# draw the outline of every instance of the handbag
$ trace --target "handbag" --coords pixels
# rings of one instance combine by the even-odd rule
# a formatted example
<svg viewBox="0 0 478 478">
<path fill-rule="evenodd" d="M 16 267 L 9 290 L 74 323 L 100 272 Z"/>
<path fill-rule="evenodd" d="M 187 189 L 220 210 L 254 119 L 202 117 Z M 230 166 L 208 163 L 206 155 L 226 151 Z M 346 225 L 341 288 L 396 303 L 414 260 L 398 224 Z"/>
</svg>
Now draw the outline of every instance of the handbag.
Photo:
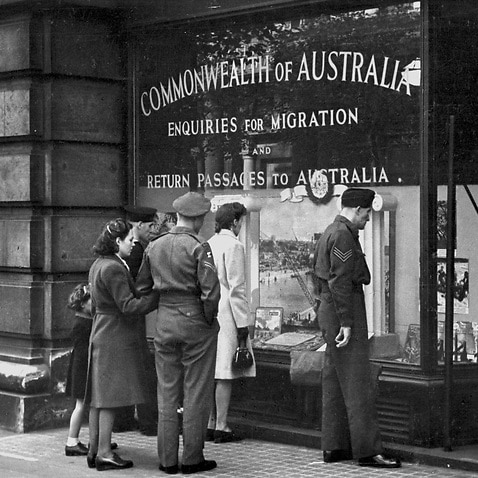
<svg viewBox="0 0 478 478">
<path fill-rule="evenodd" d="M 243 370 L 249 368 L 254 364 L 254 360 L 252 355 L 246 345 L 246 340 L 240 340 L 239 345 L 236 350 L 233 356 L 232 363 L 232 368 L 238 370 Z"/>
</svg>

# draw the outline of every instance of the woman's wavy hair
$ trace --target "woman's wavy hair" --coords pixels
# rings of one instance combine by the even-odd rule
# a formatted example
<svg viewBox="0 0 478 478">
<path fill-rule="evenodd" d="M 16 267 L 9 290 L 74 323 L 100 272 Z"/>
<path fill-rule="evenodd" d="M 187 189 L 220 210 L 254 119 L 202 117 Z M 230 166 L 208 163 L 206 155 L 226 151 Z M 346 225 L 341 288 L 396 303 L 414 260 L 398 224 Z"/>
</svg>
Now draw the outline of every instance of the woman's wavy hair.
<svg viewBox="0 0 478 478">
<path fill-rule="evenodd" d="M 235 219 L 238 220 L 243 216 L 247 215 L 247 210 L 244 205 L 238 202 L 233 202 L 224 204 L 218 208 L 215 217 L 215 231 L 216 233 L 223 229 L 229 229 L 233 224 Z"/>
<path fill-rule="evenodd" d="M 112 255 L 118 252 L 119 248 L 116 242 L 117 237 L 124 241 L 132 227 L 127 221 L 122 218 L 117 218 L 110 221 L 105 225 L 94 246 L 93 247 L 94 252 L 99 255 Z"/>
<path fill-rule="evenodd" d="M 89 284 L 85 283 L 81 283 L 76 286 L 71 293 L 68 298 L 67 306 L 71 309 L 77 311 L 81 311 L 84 305 L 90 297 L 90 291 Z"/>
</svg>

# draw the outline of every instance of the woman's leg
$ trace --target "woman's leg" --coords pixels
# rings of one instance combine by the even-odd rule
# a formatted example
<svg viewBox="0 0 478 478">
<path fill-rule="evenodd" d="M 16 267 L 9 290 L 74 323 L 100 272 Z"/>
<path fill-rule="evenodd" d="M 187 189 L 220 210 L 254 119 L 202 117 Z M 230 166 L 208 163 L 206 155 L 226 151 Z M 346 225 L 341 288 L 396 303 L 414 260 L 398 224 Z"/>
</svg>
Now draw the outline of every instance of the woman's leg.
<svg viewBox="0 0 478 478">
<path fill-rule="evenodd" d="M 215 395 L 216 409 L 216 430 L 223 431 L 231 431 L 227 424 L 227 419 L 231 396 L 232 386 L 232 380 L 217 380 Z"/>
<path fill-rule="evenodd" d="M 70 420 L 67 446 L 73 446 L 77 444 L 79 440 L 79 435 L 83 419 L 84 407 L 84 403 L 82 399 L 76 399 L 76 404 L 71 416 Z"/>
<path fill-rule="evenodd" d="M 104 458 L 112 458 L 113 454 L 111 450 L 111 438 L 115 415 L 115 408 L 103 408 L 99 410 L 99 432 L 98 451 L 98 455 Z"/>
<path fill-rule="evenodd" d="M 90 442 L 89 449 L 89 455 L 94 456 L 98 453 L 99 431 L 99 408 L 90 407 L 89 418 L 89 438 Z"/>
<path fill-rule="evenodd" d="M 134 463 L 130 460 L 124 460 L 111 450 L 111 437 L 116 408 L 103 408 L 99 410 L 99 428 L 98 451 L 95 461 L 95 466 L 98 471 L 113 469 L 123 469 L 132 467 Z M 92 467 L 89 463 L 88 461 L 88 466 Z"/>
</svg>

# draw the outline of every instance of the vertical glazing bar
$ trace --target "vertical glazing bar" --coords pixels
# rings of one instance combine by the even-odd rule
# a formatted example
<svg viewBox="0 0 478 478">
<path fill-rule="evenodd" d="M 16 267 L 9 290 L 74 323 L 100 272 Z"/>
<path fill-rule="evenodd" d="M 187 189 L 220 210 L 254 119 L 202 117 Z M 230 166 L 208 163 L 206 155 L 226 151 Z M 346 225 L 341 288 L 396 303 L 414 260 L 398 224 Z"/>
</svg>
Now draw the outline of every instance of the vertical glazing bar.
<svg viewBox="0 0 478 478">
<path fill-rule="evenodd" d="M 444 447 L 445 451 L 452 451 L 451 436 L 452 411 L 451 406 L 453 379 L 453 332 L 454 310 L 454 297 L 453 293 L 454 283 L 454 258 L 455 236 L 455 197 L 454 164 L 453 158 L 454 152 L 454 131 L 455 117 L 451 114 L 449 122 L 449 148 L 448 171 L 447 212 L 447 246 L 446 269 L 446 292 L 445 315 L 445 409 L 444 432 Z"/>
</svg>

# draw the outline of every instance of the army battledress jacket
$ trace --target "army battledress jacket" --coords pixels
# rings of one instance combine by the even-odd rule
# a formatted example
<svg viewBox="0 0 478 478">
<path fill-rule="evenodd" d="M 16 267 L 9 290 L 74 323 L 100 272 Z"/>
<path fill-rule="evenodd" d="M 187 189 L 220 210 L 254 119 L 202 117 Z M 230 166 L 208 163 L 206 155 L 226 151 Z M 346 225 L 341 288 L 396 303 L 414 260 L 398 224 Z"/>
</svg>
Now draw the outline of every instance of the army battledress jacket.
<svg viewBox="0 0 478 478">
<path fill-rule="evenodd" d="M 150 243 L 146 249 L 143 262 L 137 280 L 136 285 L 139 290 L 144 292 L 152 288 L 160 294 L 160 302 L 174 302 L 199 306 L 207 324 L 218 326 L 216 321 L 220 291 L 217 273 L 209 244 L 201 239 L 192 229 L 180 226 L 175 226 L 168 232 L 161 235 Z"/>
<path fill-rule="evenodd" d="M 365 310 L 361 307 L 357 307 L 354 295 L 362 292 L 362 286 L 370 283 L 370 273 L 358 237 L 358 228 L 343 216 L 338 215 L 332 224 L 328 226 L 319 240 L 316 252 L 315 267 L 315 272 L 320 281 L 321 287 L 320 298 L 323 303 L 332 305 L 326 314 L 319 314 L 319 326 L 321 321 L 324 329 L 334 328 L 337 332 L 341 326 L 361 329 L 366 323 Z"/>
</svg>

